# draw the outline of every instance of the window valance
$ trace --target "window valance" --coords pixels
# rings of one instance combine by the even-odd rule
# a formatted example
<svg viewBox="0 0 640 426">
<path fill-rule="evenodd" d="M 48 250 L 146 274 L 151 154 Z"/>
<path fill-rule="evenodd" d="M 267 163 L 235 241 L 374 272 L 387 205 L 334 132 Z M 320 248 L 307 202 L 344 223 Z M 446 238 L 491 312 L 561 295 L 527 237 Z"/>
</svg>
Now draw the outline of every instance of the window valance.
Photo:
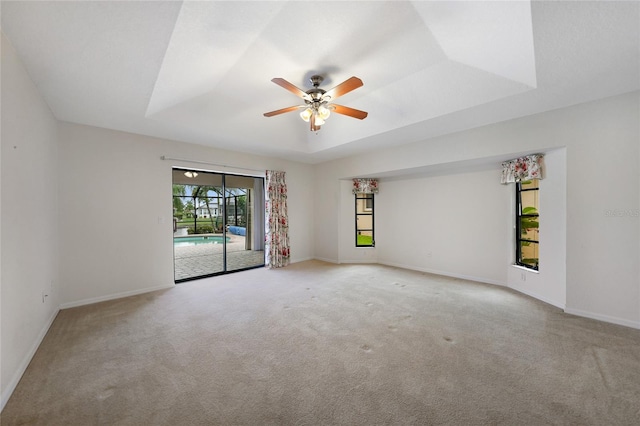
<svg viewBox="0 0 640 426">
<path fill-rule="evenodd" d="M 353 194 L 362 193 L 370 193 L 375 194 L 379 192 L 378 183 L 378 179 L 372 179 L 365 178 L 361 179 L 353 179 L 353 187 L 352 192 Z"/>
<path fill-rule="evenodd" d="M 503 184 L 543 178 L 543 154 L 535 154 L 518 158 L 508 161 L 502 163 L 503 170 L 502 171 L 501 183 Z"/>
</svg>

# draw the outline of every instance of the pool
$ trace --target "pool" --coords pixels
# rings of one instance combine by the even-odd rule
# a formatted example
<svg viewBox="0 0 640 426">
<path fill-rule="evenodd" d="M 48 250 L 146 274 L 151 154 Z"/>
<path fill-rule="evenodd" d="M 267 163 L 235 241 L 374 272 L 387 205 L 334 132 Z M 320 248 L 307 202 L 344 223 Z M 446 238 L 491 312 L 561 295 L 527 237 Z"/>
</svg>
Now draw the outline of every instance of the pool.
<svg viewBox="0 0 640 426">
<path fill-rule="evenodd" d="M 225 240 L 222 236 L 196 236 L 192 237 L 188 237 L 174 238 L 174 247 L 185 247 L 198 245 L 205 244 L 222 244 Z M 226 243 L 230 241 L 230 237 L 226 237 Z"/>
</svg>

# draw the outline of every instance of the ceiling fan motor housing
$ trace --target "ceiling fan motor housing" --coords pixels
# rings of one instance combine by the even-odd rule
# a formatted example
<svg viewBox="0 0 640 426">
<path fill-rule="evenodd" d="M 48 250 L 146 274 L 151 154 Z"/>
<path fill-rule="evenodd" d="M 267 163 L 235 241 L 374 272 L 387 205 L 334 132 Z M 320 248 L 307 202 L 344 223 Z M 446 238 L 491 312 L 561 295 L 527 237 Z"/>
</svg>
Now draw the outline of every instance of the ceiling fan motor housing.
<svg viewBox="0 0 640 426">
<path fill-rule="evenodd" d="M 318 75 L 313 75 L 315 76 L 310 77 L 310 81 L 314 87 L 306 92 L 311 98 L 311 101 L 307 101 L 307 104 L 317 103 L 323 101 L 322 97 L 327 92 L 324 90 L 319 88 L 319 84 L 320 85 L 324 79 L 323 77 Z M 330 99 L 324 99 L 325 102 Z"/>
</svg>

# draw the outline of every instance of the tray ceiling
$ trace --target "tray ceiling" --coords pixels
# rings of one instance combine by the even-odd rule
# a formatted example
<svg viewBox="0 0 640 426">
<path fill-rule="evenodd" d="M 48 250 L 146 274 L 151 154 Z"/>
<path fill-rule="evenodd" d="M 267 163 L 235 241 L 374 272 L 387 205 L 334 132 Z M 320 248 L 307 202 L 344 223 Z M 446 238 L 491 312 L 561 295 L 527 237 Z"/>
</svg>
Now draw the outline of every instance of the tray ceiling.
<svg viewBox="0 0 640 426">
<path fill-rule="evenodd" d="M 482 1 L 402 2 L 256 2 L 193 1 L 139 2 L 1 2 L 2 27 L 56 117 L 61 120 L 264 155 L 315 163 L 378 147 L 401 144 L 639 89 L 640 5 L 634 2 L 486 2 Z M 319 133 L 312 133 L 295 112 L 266 119 L 264 112 L 302 103 L 296 97 L 269 81 L 279 76 L 306 90 L 310 75 L 323 74 L 325 90 L 354 75 L 362 79 L 365 86 L 342 97 L 339 103 L 370 112 L 364 121 L 333 114 Z"/>
</svg>

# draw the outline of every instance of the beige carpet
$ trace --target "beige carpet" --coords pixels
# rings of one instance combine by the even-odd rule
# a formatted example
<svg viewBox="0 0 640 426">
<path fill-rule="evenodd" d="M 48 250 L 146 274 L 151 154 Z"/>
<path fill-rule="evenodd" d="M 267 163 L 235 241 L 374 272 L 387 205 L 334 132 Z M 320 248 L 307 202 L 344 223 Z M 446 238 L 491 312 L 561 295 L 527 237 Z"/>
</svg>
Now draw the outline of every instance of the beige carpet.
<svg viewBox="0 0 640 426">
<path fill-rule="evenodd" d="M 640 421 L 640 331 L 563 314 L 560 310 L 504 288 L 375 265 L 333 265 L 312 261 L 277 270 L 259 269 L 182 284 L 173 289 L 61 311 L 2 415 L 2 425 L 510 425 L 638 425 Z"/>
</svg>

